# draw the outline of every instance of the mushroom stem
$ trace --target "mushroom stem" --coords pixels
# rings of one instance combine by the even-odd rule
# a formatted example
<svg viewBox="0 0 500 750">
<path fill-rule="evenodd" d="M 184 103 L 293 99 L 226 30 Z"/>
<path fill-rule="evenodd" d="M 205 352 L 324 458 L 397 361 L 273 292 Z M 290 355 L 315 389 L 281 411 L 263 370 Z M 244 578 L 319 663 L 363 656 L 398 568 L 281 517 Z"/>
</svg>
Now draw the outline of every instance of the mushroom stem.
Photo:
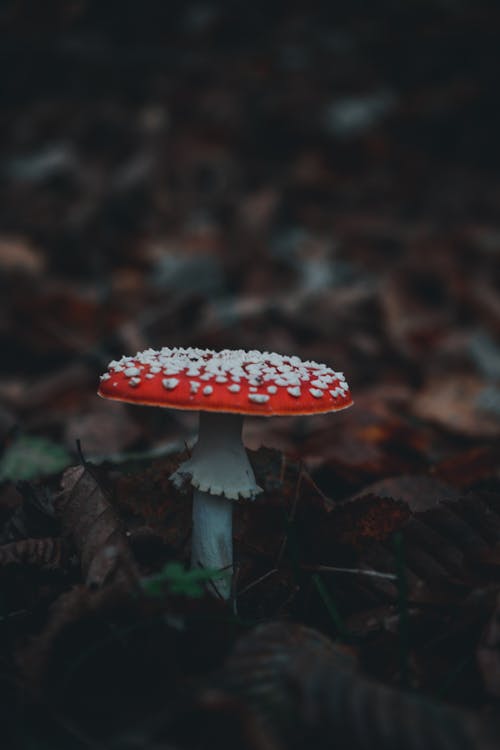
<svg viewBox="0 0 500 750">
<path fill-rule="evenodd" d="M 231 592 L 231 584 L 233 557 L 232 534 L 232 501 L 222 496 L 218 497 L 202 491 L 195 489 L 193 495 L 193 525 L 191 562 L 193 568 L 200 567 L 210 569 L 224 569 L 224 577 L 212 580 L 211 585 L 223 599 L 228 599 Z"/>
<path fill-rule="evenodd" d="M 241 498 L 253 499 L 261 490 L 255 482 L 255 476 L 242 441 L 243 416 L 238 414 L 201 412 L 198 440 L 189 459 L 183 463 L 170 479 L 179 487 L 188 479 L 194 488 L 193 507 L 192 566 L 219 570 L 225 567 L 228 571 L 227 577 L 211 583 L 225 600 L 229 598 L 231 587 L 232 559 L 232 501 Z"/>
</svg>

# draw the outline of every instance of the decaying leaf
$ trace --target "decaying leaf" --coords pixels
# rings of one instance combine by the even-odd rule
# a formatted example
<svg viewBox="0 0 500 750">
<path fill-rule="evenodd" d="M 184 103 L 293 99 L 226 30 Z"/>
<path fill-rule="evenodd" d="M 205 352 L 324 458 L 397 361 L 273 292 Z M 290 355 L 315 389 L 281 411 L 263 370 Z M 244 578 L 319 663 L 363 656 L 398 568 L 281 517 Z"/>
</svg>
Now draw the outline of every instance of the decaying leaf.
<svg viewBox="0 0 500 750">
<path fill-rule="evenodd" d="M 118 480 L 116 490 L 118 508 L 126 517 L 141 518 L 160 535 L 165 543 L 177 552 L 178 558 L 184 555 L 184 547 L 191 533 L 191 502 L 189 497 L 177 491 L 168 479 L 179 463 L 179 453 L 155 460 L 152 465 L 129 475 L 122 475 Z"/>
<path fill-rule="evenodd" d="M 428 444 L 428 438 L 423 430 L 417 430 L 401 412 L 401 406 L 396 398 L 393 404 L 389 392 L 384 395 L 374 389 L 356 397 L 355 408 L 336 415 L 333 423 L 331 414 L 322 419 L 307 441 L 305 448 L 307 459 L 306 463 L 314 469 L 313 474 L 320 484 L 334 484 L 338 478 L 358 487 L 363 481 L 372 481 L 398 473 L 413 473 L 421 471 L 426 466 L 424 457 Z"/>
<path fill-rule="evenodd" d="M 403 524 L 410 516 L 410 510 L 403 502 L 390 498 L 368 494 L 355 501 L 342 504 L 332 512 L 330 525 L 335 527 L 334 533 L 337 540 L 342 544 L 347 544 L 353 546 L 362 546 L 363 542 L 371 541 L 385 541 L 396 531 L 400 529 Z"/>
<path fill-rule="evenodd" d="M 454 374 L 453 377 L 445 376 L 431 379 L 417 395 L 413 405 L 413 412 L 421 419 L 433 422 L 454 433 L 476 438 L 491 438 L 500 436 L 500 417 L 492 410 L 488 411 L 481 404 L 481 395 L 486 387 L 485 382 L 479 378 L 471 375 L 462 375 Z"/>
<path fill-rule="evenodd" d="M 388 477 L 365 487 L 350 500 L 370 495 L 382 498 L 387 498 L 406 503 L 412 512 L 433 508 L 438 502 L 449 501 L 456 501 L 459 497 L 459 492 L 444 482 L 426 475 L 400 475 L 395 477 Z"/>
<path fill-rule="evenodd" d="M 61 481 L 62 491 L 57 503 L 57 510 L 61 519 L 63 535 L 71 540 L 79 555 L 84 578 L 88 586 L 101 586 L 111 579 L 134 581 L 136 575 L 134 563 L 121 522 L 115 513 L 93 474 L 87 469 L 81 466 L 75 466 L 66 470 Z"/>
<path fill-rule="evenodd" d="M 432 478 L 423 478 L 415 483 L 415 490 L 410 489 L 408 477 L 402 477 L 400 483 L 396 477 L 373 485 L 389 496 L 362 495 L 340 504 L 329 513 L 318 516 L 300 505 L 297 526 L 307 570 L 319 570 L 324 566 L 330 568 L 339 601 L 348 612 L 362 602 L 369 608 L 397 602 L 399 594 L 396 581 L 404 571 L 408 600 L 414 602 L 461 602 L 465 594 L 484 581 L 486 576 L 496 581 L 500 564 L 500 498 L 494 493 L 484 491 L 458 497 L 449 486 Z M 346 576 L 334 571 L 336 567 L 348 567 L 360 570 L 360 574 Z M 400 535 L 403 559 L 399 559 L 394 543 L 395 532 Z M 381 577 L 362 575 L 363 570 L 378 571 Z M 383 579 L 385 574 L 391 574 L 396 580 Z"/>
<path fill-rule="evenodd" d="M 462 489 L 466 489 L 477 482 L 500 477 L 499 446 L 493 445 L 475 446 L 464 451 L 457 452 L 441 461 L 434 466 L 434 472 L 437 476 L 453 485 Z"/>
<path fill-rule="evenodd" d="M 320 750 L 333 747 L 352 750 L 368 750 L 372 748 L 422 750 L 450 750 L 492 750 L 497 746 L 493 728 L 479 716 L 389 688 L 358 674 L 349 655 L 312 629 L 288 623 L 270 623 L 258 627 L 239 640 L 223 669 L 206 682 L 195 697 L 196 720 L 184 729 L 199 748 L 209 748 L 214 740 L 211 730 L 216 715 L 223 746 L 273 750 L 310 747 Z"/>
<path fill-rule="evenodd" d="M 22 565 L 33 565 L 41 568 L 54 569 L 60 567 L 66 556 L 66 549 L 61 539 L 49 537 L 50 538 L 31 539 L 27 539 L 0 546 L 0 566 L 13 564 Z"/>
</svg>

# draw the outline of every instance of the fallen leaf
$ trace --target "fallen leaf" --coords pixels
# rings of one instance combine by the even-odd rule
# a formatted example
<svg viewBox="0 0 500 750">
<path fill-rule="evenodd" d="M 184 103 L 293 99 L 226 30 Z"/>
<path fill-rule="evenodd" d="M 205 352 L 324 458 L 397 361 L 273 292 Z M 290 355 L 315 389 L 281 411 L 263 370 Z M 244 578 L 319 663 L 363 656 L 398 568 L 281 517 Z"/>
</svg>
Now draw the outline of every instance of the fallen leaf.
<svg viewBox="0 0 500 750">
<path fill-rule="evenodd" d="M 478 401 L 485 388 L 485 383 L 479 378 L 472 375 L 456 374 L 451 377 L 447 375 L 434 378 L 428 381 L 424 387 L 416 396 L 412 405 L 413 413 L 422 420 L 429 420 L 454 433 L 474 438 L 491 438 L 500 436 L 500 417 L 494 412 L 489 412 L 480 407 Z"/>
<path fill-rule="evenodd" d="M 198 737 L 213 741 L 213 727 L 218 726 L 227 747 L 243 747 L 251 749 L 280 750 L 286 747 L 313 747 L 317 750 L 331 748 L 341 739 L 342 747 L 359 750 L 371 747 L 390 748 L 411 747 L 415 750 L 442 749 L 453 746 L 469 750 L 493 750 L 497 746 L 493 722 L 489 723 L 481 716 L 385 686 L 358 673 L 351 653 L 328 640 L 315 630 L 291 623 L 271 622 L 254 629 L 240 639 L 222 668 L 198 688 L 186 713 L 183 728 L 194 746 Z"/>
<path fill-rule="evenodd" d="M 459 497 L 459 492 L 449 485 L 435 478 L 424 475 L 402 475 L 383 479 L 364 487 L 361 491 L 352 496 L 350 500 L 358 499 L 367 495 L 377 496 L 381 498 L 389 498 L 406 503 L 412 512 L 422 511 L 435 506 L 438 502 L 449 501 L 456 501 Z"/>
<path fill-rule="evenodd" d="M 71 540 L 79 554 L 83 576 L 88 586 L 101 587 L 111 579 L 133 583 L 138 577 L 122 524 L 92 473 L 82 466 L 72 466 L 64 472 L 61 482 L 62 492 L 57 501 L 56 509 L 61 519 L 63 536 Z"/>
<path fill-rule="evenodd" d="M 24 237 L 4 236 L 0 238 L 0 268 L 5 273 L 24 273 L 38 275 L 44 271 L 45 267 L 45 259 L 40 250 L 31 244 L 30 240 Z"/>
<path fill-rule="evenodd" d="M 434 465 L 433 470 L 434 474 L 443 480 L 457 487 L 464 489 L 469 487 L 478 482 L 500 476 L 500 467 L 498 446 L 478 446 L 462 451 L 456 452 Z"/>
<path fill-rule="evenodd" d="M 43 569 L 55 569 L 60 567 L 66 556 L 66 550 L 60 538 L 48 537 L 50 538 L 27 539 L 0 546 L 0 566 L 4 566 L 13 564 L 20 565 L 31 565 L 39 567 Z"/>
</svg>

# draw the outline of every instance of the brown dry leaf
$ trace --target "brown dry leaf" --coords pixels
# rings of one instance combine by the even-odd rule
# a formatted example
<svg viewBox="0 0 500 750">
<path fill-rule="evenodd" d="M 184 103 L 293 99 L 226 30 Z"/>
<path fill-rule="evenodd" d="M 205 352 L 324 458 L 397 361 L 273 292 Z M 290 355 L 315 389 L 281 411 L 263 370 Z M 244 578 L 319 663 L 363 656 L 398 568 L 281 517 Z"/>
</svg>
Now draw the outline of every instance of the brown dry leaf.
<svg viewBox="0 0 500 750">
<path fill-rule="evenodd" d="M 385 541 L 396 531 L 400 529 L 411 513 L 408 507 L 404 503 L 391 498 L 384 498 L 371 495 L 365 495 L 359 499 L 339 505 L 330 513 L 331 533 L 341 543 L 359 547 L 370 540 Z M 330 535 L 330 543 L 333 541 Z"/>
<path fill-rule="evenodd" d="M 249 750 L 279 750 L 308 747 L 323 750 L 336 746 L 356 750 L 371 748 L 425 750 L 447 750 L 451 747 L 462 750 L 493 750 L 497 745 L 497 737 L 492 726 L 476 715 L 388 687 L 357 673 L 355 661 L 347 650 L 334 645 L 316 631 L 296 624 L 277 622 L 259 626 L 239 640 L 223 668 L 204 684 L 194 697 L 194 703 L 186 713 L 184 730 L 195 746 L 210 747 L 214 741 L 213 726 L 218 727 L 217 741 L 222 740 L 223 747 L 243 747 Z"/>
<path fill-rule="evenodd" d="M 67 551 L 62 540 L 58 538 L 48 537 L 50 538 L 39 538 L 25 539 L 0 546 L 0 566 L 4 566 L 12 564 L 19 565 L 30 565 L 37 566 L 44 569 L 55 569 L 60 567 L 64 563 L 67 556 Z"/>
<path fill-rule="evenodd" d="M 159 535 L 165 543 L 182 556 L 184 546 L 190 535 L 191 529 L 192 502 L 190 494 L 185 494 L 175 489 L 169 478 L 180 462 L 178 455 L 153 462 L 152 466 L 129 475 L 120 477 L 117 482 L 116 491 L 117 504 L 123 514 L 133 515 L 135 519 L 140 518 Z"/>
<path fill-rule="evenodd" d="M 390 397 L 386 394 L 385 399 L 375 390 L 355 395 L 355 404 L 353 408 L 329 417 L 328 421 L 318 420 L 320 425 L 309 437 L 304 450 L 307 457 L 307 465 L 326 469 L 344 479 L 357 485 L 367 480 L 374 480 L 380 477 L 405 472 L 421 471 L 427 465 L 424 457 L 429 440 L 424 431 L 418 431 L 403 417 L 397 414 L 395 406 L 391 406 Z"/>
<path fill-rule="evenodd" d="M 434 473 L 440 478 L 459 488 L 465 489 L 480 481 L 500 476 L 499 446 L 489 446 L 476 447 L 456 453 L 440 462 L 433 467 Z"/>
<path fill-rule="evenodd" d="M 4 236 L 0 238 L 0 267 L 3 273 L 12 273 L 19 272 L 36 275 L 41 274 L 45 268 L 45 259 L 40 250 L 33 245 L 27 237 Z"/>
<path fill-rule="evenodd" d="M 444 602 L 446 591 L 455 593 L 462 597 L 465 589 L 484 584 L 488 569 L 496 579 L 499 564 L 494 559 L 495 552 L 500 546 L 500 505 L 497 497 L 490 493 L 482 493 L 463 497 L 454 502 L 437 502 L 434 507 L 413 514 L 400 529 L 403 540 L 403 554 L 408 576 L 421 584 L 414 589 L 416 599 L 422 599 L 423 594 L 421 586 L 424 582 L 427 589 L 441 591 Z M 365 561 L 373 566 L 388 565 L 393 573 L 396 569 L 394 551 L 389 558 L 386 549 L 378 560 L 377 549 L 371 548 Z"/>
<path fill-rule="evenodd" d="M 412 512 L 423 511 L 435 506 L 438 502 L 458 500 L 459 494 L 453 487 L 435 478 L 424 475 L 402 475 L 394 477 L 389 477 L 368 485 L 350 499 L 357 499 L 370 494 L 382 498 L 390 498 L 406 503 Z"/>
<path fill-rule="evenodd" d="M 485 389 L 485 382 L 476 376 L 463 374 L 452 376 L 440 376 L 429 380 L 425 386 L 416 396 L 412 405 L 413 413 L 422 420 L 429 420 L 454 433 L 474 438 L 495 438 L 500 436 L 500 419 L 494 412 L 490 412 L 478 407 L 478 401 Z"/>
<path fill-rule="evenodd" d="M 78 551 L 84 578 L 88 586 L 100 587 L 112 579 L 133 583 L 137 578 L 135 566 L 121 522 L 92 473 L 81 466 L 69 467 L 64 473 L 61 482 L 62 492 L 58 499 L 56 509 L 61 518 L 63 535 L 71 540 Z"/>
<path fill-rule="evenodd" d="M 385 492 L 392 488 L 394 496 L 383 497 L 362 494 L 336 506 L 328 515 L 301 511 L 300 506 L 297 522 L 308 569 L 326 565 L 332 574 L 338 566 L 379 572 L 397 577 L 404 563 L 409 598 L 414 601 L 436 604 L 460 602 L 467 591 L 478 585 L 484 585 L 485 578 L 497 580 L 499 567 L 500 531 L 500 501 L 497 495 L 485 492 L 459 497 L 446 485 L 423 478 L 415 493 L 405 477 L 399 486 L 396 478 L 392 478 L 384 490 L 384 481 L 371 486 Z M 365 602 L 368 607 L 395 601 L 397 597 L 396 583 L 376 576 L 357 575 L 339 579 L 336 574 L 336 580 L 352 582 L 344 591 L 351 607 L 354 602 Z M 402 540 L 400 559 L 392 537 L 397 530 Z"/>
</svg>

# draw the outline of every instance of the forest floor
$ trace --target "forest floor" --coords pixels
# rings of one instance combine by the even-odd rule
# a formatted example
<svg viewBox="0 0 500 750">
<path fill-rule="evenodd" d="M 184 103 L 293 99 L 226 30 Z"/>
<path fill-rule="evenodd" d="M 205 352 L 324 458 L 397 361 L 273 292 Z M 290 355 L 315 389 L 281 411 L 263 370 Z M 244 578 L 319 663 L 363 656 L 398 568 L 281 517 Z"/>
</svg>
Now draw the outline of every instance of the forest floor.
<svg viewBox="0 0 500 750">
<path fill-rule="evenodd" d="M 7 79 L 1 127 L 0 230 L 0 744 L 5 748 L 197 749 L 219 747 L 272 750 L 283 748 L 495 748 L 500 734 L 496 721 L 500 692 L 500 202 L 497 95 L 499 11 L 490 3 L 407 2 L 403 10 L 387 0 L 371 16 L 360 2 L 349 8 L 259 9 L 238 4 L 146 4 L 138 15 L 124 4 L 54 3 L 43 11 L 27 3 L 7 3 L 0 17 Z M 323 362 L 346 374 L 355 404 L 339 414 L 297 418 L 246 419 L 244 437 L 262 494 L 252 503 L 235 505 L 236 596 L 230 605 L 209 594 L 188 574 L 192 502 L 167 480 L 196 438 L 196 418 L 188 413 L 105 402 L 95 392 L 109 360 L 150 347 L 187 346 L 268 350 Z"/>
</svg>

